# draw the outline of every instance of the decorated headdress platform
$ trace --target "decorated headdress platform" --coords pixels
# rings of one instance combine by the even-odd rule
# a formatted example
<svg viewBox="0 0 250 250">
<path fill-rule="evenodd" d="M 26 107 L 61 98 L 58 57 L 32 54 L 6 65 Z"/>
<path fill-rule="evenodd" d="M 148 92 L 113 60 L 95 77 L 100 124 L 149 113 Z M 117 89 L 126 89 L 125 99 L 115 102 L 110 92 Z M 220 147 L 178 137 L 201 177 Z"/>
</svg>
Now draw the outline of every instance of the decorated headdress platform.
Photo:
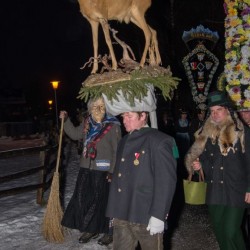
<svg viewBox="0 0 250 250">
<path fill-rule="evenodd" d="M 146 65 L 142 68 L 133 70 L 130 73 L 124 72 L 120 69 L 114 71 L 91 75 L 82 83 L 78 98 L 79 98 L 86 102 L 90 98 L 96 98 L 100 96 L 103 96 L 106 106 L 107 112 L 113 115 L 118 115 L 124 112 L 135 111 L 142 111 L 149 112 L 150 116 L 151 127 L 157 128 L 156 111 L 157 106 L 155 94 L 155 88 L 160 89 L 165 100 L 171 99 L 171 93 L 177 86 L 180 79 L 173 77 L 170 68 L 165 68 L 157 66 L 152 66 Z"/>
<path fill-rule="evenodd" d="M 89 21 L 93 21 L 100 24 L 103 30 L 106 43 L 109 49 L 109 55 L 98 55 L 98 29 L 92 28 L 97 26 L 91 25 L 92 29 L 93 46 L 94 52 L 92 57 L 85 63 L 81 69 L 83 69 L 87 66 L 92 66 L 92 74 L 82 84 L 78 97 L 86 102 L 89 98 L 104 97 L 108 112 L 114 115 L 130 111 L 148 111 L 151 115 L 151 127 L 157 127 L 156 114 L 155 116 L 156 104 L 156 100 L 154 92 L 154 88 L 160 89 L 165 100 L 170 99 L 172 92 L 177 86 L 180 79 L 173 77 L 170 68 L 160 67 L 161 62 L 161 58 L 158 46 L 157 33 L 147 22 L 145 18 L 145 14 L 148 8 L 150 8 L 150 4 L 138 11 L 131 11 L 131 8 L 140 8 L 140 2 L 134 1 L 129 4 L 124 5 L 124 9 L 119 7 L 118 10 L 115 1 L 106 6 L 104 10 L 97 4 L 93 4 L 92 1 L 79 1 L 80 10 L 84 17 Z M 130 46 L 119 37 L 118 31 L 112 28 L 108 22 L 110 16 L 114 20 L 124 21 L 127 23 L 132 22 L 136 25 L 143 31 L 145 39 L 144 49 L 139 62 L 136 61 L 133 51 Z M 122 58 L 118 59 L 113 48 L 113 44 L 112 40 L 123 49 Z M 122 19 L 122 15 L 127 18 Z"/>
</svg>

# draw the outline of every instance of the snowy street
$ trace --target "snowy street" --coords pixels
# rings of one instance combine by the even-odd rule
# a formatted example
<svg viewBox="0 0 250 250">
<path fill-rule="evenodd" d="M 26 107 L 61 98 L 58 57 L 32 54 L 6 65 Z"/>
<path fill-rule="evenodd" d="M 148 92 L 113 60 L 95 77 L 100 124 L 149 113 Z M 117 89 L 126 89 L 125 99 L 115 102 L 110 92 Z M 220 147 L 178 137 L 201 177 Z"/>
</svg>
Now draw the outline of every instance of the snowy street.
<svg viewBox="0 0 250 250">
<path fill-rule="evenodd" d="M 0 234 L 1 250 L 10 250 L 14 249 L 27 250 L 38 250 L 42 249 L 53 250 L 64 250 L 75 249 L 96 250 L 107 249 L 107 247 L 98 245 L 97 242 L 98 239 L 93 240 L 86 244 L 79 244 L 78 239 L 81 234 L 78 230 L 70 230 L 70 234 L 66 236 L 64 244 L 55 244 L 47 242 L 43 237 L 41 231 L 41 227 L 45 210 L 45 206 L 36 205 L 36 191 L 30 191 L 28 192 L 0 198 Z M 166 249 L 178 250 L 187 249 L 196 250 L 214 250 L 218 249 L 217 245 L 210 227 L 208 223 L 206 210 L 202 207 L 186 206 L 178 224 L 178 227 L 171 237 L 171 248 Z M 66 157 L 66 169 L 64 198 L 65 208 L 73 192 L 76 179 L 79 168 L 78 163 L 79 157 L 74 143 L 70 143 L 65 147 Z M 9 173 L 17 172 L 22 169 L 26 169 L 39 163 L 39 154 L 29 156 L 22 156 L 6 159 L 0 159 L 0 177 Z M 0 185 L 1 190 L 11 187 L 7 182 Z M 50 189 L 45 194 L 45 200 L 47 201 Z M 15 184 L 25 181 L 21 178 Z M 30 178 L 24 182 L 31 183 Z M 109 246 L 110 250 L 113 247 Z"/>
<path fill-rule="evenodd" d="M 96 239 L 84 245 L 78 244 L 78 239 L 80 235 L 80 232 L 76 230 L 71 230 L 70 234 L 66 236 L 64 244 L 55 244 L 47 242 L 43 237 L 41 231 L 41 227 L 46 207 L 36 204 L 36 190 L 10 196 L 0 198 L 0 234 L 1 250 L 7 250 L 18 249 L 22 250 L 47 249 L 56 249 L 60 250 L 67 249 L 91 249 L 95 250 L 108 249 L 97 244 Z M 0 160 L 0 176 L 4 176 L 8 173 L 14 173 L 39 164 L 39 155 L 37 154 L 31 156 L 22 156 L 13 158 L 13 160 L 9 158 Z M 67 173 L 65 194 L 65 205 L 68 203 L 73 191 L 78 171 L 78 156 L 75 147 L 72 147 L 72 152 L 66 169 Z M 25 181 L 30 184 L 30 179 L 25 180 L 22 178 L 17 181 L 8 183 L 9 182 L 3 183 L 0 187 L 1 190 L 10 188 L 10 184 L 12 185 L 21 185 L 20 182 L 24 183 Z M 45 200 L 47 201 L 50 189 L 45 194 Z M 31 178 L 35 179 L 40 177 L 38 175 Z"/>
</svg>

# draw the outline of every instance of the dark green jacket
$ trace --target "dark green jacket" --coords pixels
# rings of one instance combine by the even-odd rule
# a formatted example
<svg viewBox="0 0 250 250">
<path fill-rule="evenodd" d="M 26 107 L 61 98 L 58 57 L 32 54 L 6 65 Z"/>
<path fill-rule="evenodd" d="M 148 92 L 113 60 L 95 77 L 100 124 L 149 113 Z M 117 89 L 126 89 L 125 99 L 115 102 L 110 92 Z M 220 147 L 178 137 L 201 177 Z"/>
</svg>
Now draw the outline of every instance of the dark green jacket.
<svg viewBox="0 0 250 250">
<path fill-rule="evenodd" d="M 149 128 L 143 128 L 135 131 L 131 134 L 126 135 L 120 142 L 118 147 L 115 170 L 113 176 L 110 188 L 109 198 L 106 215 L 114 218 L 147 225 L 151 216 L 153 216 L 163 221 L 168 213 L 170 208 L 176 185 L 176 161 L 173 155 L 173 151 L 176 146 L 173 138 L 155 129 Z M 136 163 L 136 154 L 139 162 L 138 166 Z"/>
<path fill-rule="evenodd" d="M 205 146 L 205 149 L 201 155 L 200 159 L 205 176 L 205 180 L 207 183 L 207 190 L 206 203 L 210 205 L 212 204 L 225 205 L 236 207 L 247 207 L 248 205 L 244 201 L 246 192 L 250 190 L 250 129 L 247 127 L 245 127 L 245 153 L 242 153 L 242 149 L 239 140 L 235 146 L 235 152 L 232 150 L 230 150 L 227 156 L 222 156 L 217 142 L 214 146 L 209 138 Z"/>
</svg>

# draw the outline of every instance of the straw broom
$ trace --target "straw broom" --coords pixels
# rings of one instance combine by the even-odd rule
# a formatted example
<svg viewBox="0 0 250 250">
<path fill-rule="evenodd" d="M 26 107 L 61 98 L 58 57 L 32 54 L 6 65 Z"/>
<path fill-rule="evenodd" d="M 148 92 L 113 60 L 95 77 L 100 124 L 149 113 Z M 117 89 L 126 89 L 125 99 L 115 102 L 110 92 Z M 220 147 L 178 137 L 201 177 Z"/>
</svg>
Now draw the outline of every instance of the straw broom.
<svg viewBox="0 0 250 250">
<path fill-rule="evenodd" d="M 42 229 L 43 235 L 46 240 L 50 242 L 58 243 L 62 243 L 64 240 L 64 232 L 62 224 L 61 226 L 61 222 L 63 215 L 63 213 L 60 201 L 59 184 L 59 168 L 61 152 L 62 141 L 63 127 L 64 123 L 64 119 L 62 117 L 61 124 L 59 141 L 57 159 L 56 165 L 56 169 L 54 173 L 49 197 L 46 211 L 44 217 Z"/>
</svg>

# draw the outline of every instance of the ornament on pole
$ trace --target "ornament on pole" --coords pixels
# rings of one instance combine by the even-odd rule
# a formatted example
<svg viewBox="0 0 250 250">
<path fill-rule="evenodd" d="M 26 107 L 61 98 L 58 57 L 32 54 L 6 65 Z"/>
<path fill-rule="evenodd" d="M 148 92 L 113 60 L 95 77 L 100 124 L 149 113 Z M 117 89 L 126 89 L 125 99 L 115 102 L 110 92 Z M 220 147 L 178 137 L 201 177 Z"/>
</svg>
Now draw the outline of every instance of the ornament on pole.
<svg viewBox="0 0 250 250">
<path fill-rule="evenodd" d="M 250 71 L 249 67 L 250 53 L 250 18 L 249 20 L 250 11 L 249 0 L 235 1 L 229 0 L 225 0 L 224 8 L 226 13 L 225 24 L 225 46 L 226 50 L 225 57 L 225 65 L 224 70 L 227 84 L 226 89 L 231 99 L 234 103 L 238 111 L 243 110 L 250 110 Z"/>
<path fill-rule="evenodd" d="M 194 102 L 196 103 L 197 109 L 206 110 L 206 104 L 207 95 L 209 91 L 214 75 L 219 65 L 219 61 L 217 57 L 209 50 L 205 46 L 203 41 L 208 41 L 212 43 L 212 47 L 213 49 L 219 38 L 218 33 L 205 28 L 201 24 L 195 28 L 193 28 L 189 31 L 184 31 L 182 38 L 190 52 L 189 54 L 184 57 L 182 61 L 191 90 Z M 191 50 L 189 42 L 195 42 L 195 47 Z"/>
</svg>

